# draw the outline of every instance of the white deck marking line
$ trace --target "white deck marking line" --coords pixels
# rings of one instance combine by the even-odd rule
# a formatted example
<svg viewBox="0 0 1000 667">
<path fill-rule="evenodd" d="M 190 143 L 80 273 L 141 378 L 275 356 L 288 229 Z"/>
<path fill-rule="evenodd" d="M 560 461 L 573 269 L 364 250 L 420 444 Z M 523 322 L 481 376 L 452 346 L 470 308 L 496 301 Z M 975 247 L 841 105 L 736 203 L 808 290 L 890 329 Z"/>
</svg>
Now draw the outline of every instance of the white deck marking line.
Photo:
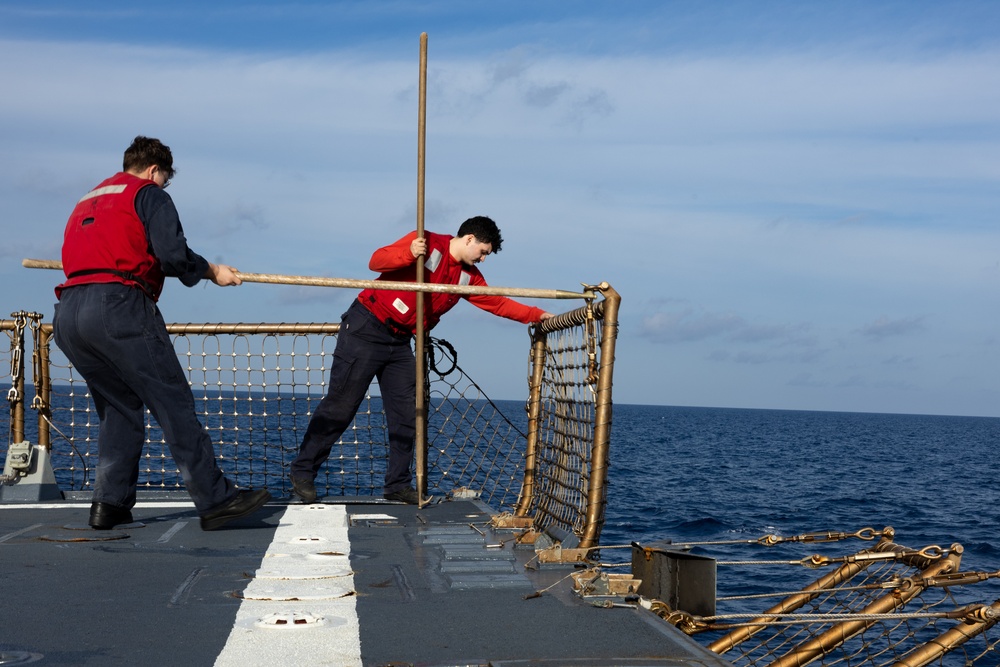
<svg viewBox="0 0 1000 667">
<path fill-rule="evenodd" d="M 170 604 L 178 604 L 185 600 L 189 595 L 195 583 L 205 569 L 205 567 L 196 567 L 189 575 L 170 599 Z"/>
<path fill-rule="evenodd" d="M 186 526 L 188 522 L 186 521 L 178 521 L 160 537 L 157 541 L 159 543 L 165 543 L 169 541 L 175 534 Z"/>
<path fill-rule="evenodd" d="M 89 500 L 85 502 L 37 503 L 20 503 L 0 504 L 0 511 L 7 510 L 40 509 L 58 510 L 61 509 L 89 509 L 92 504 Z M 136 503 L 135 508 L 159 508 L 174 509 L 181 508 L 194 509 L 193 503 L 189 501 L 141 501 Z"/>
<path fill-rule="evenodd" d="M 2 543 L 20 535 L 31 531 L 44 525 L 45 524 L 35 524 L 25 528 L 3 535 L 0 539 L 0 543 Z"/>
<path fill-rule="evenodd" d="M 215 662 L 216 667 L 245 667 L 249 665 L 303 664 L 362 667 L 359 630 L 353 575 L 350 570 L 347 510 L 343 505 L 312 504 L 308 505 L 288 505 L 260 567 L 246 589 L 231 632 L 225 646 Z"/>
</svg>

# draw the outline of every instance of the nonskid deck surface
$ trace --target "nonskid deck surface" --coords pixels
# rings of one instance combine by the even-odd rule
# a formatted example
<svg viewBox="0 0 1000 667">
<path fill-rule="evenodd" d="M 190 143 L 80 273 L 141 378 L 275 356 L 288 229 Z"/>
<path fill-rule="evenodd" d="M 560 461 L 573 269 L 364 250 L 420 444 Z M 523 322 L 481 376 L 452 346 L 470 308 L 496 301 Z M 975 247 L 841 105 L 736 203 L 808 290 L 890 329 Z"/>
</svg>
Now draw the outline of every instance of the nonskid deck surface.
<svg viewBox="0 0 1000 667">
<path fill-rule="evenodd" d="M 98 532 L 87 527 L 88 500 L 30 504 L 0 504 L 0 577 L 4 593 L 4 619 L 0 627 L 0 665 L 335 665 L 594 665 L 702 667 L 729 665 L 644 610 L 596 608 L 572 594 L 568 568 L 524 568 L 535 552 L 513 547 L 513 534 L 489 529 L 489 510 L 475 500 L 444 501 L 421 509 L 368 498 L 343 498 L 310 506 L 276 501 L 257 514 L 214 532 L 201 532 L 195 511 L 184 495 L 159 494 L 154 501 L 141 499 L 133 513 L 135 524 Z"/>
</svg>

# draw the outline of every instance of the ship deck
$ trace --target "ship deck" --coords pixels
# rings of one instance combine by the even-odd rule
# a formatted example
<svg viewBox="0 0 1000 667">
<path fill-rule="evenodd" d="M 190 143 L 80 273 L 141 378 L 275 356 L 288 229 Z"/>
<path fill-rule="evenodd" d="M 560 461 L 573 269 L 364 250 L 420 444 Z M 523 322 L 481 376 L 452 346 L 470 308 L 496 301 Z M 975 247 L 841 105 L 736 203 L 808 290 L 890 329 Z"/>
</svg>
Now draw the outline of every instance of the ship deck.
<svg viewBox="0 0 1000 667">
<path fill-rule="evenodd" d="M 340 497 L 309 506 L 277 499 L 258 513 L 213 532 L 202 532 L 194 509 L 183 492 L 145 493 L 133 511 L 134 523 L 105 532 L 88 529 L 89 495 L 68 493 L 66 501 L 0 504 L 0 574 L 4 593 L 0 664 L 77 665 L 366 665 L 625 666 L 715 667 L 729 664 L 646 610 L 626 607 L 600 608 L 574 594 L 567 566 L 537 566 L 533 549 L 514 546 L 514 533 L 490 529 L 491 510 L 477 500 L 447 500 L 419 508 L 363 497 Z"/>
</svg>

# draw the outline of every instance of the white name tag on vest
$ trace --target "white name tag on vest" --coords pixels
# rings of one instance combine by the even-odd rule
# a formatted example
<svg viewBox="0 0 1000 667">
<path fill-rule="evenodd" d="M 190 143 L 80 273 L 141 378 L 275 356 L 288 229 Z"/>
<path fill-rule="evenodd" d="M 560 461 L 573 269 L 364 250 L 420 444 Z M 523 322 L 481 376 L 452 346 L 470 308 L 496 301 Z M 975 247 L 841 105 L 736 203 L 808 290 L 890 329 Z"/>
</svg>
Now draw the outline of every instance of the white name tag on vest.
<svg viewBox="0 0 1000 667">
<path fill-rule="evenodd" d="M 434 272 L 438 267 L 442 259 L 442 254 L 439 249 L 434 249 L 426 261 L 425 266 L 430 272 Z"/>
</svg>

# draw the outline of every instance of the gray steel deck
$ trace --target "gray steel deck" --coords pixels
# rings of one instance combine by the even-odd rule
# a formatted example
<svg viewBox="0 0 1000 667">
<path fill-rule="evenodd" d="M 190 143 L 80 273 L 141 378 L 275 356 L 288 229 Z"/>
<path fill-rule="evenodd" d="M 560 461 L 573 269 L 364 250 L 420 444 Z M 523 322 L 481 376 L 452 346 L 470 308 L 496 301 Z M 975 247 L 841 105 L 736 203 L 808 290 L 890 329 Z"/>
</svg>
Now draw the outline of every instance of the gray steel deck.
<svg viewBox="0 0 1000 667">
<path fill-rule="evenodd" d="M 524 666 L 589 665 L 701 667 L 729 665 L 647 611 L 622 608 L 597 608 L 573 594 L 566 567 L 525 568 L 535 552 L 513 547 L 513 533 L 495 533 L 488 528 L 489 510 L 475 500 L 444 501 L 422 509 L 364 498 L 338 498 L 326 508 L 340 516 L 350 545 L 320 545 L 311 553 L 277 553 L 272 546 L 276 536 L 294 534 L 304 506 L 277 501 L 258 514 L 215 532 L 203 532 L 185 494 L 141 495 L 133 525 L 101 533 L 87 528 L 89 501 L 82 493 L 74 501 L 0 504 L 0 579 L 3 595 L 0 629 L 0 664 L 86 665 L 351 664 L 328 638 L 352 622 L 340 620 L 341 610 L 356 609 L 361 665 L 469 665 Z M 353 574 L 351 590 L 320 595 L 250 595 L 251 586 L 276 564 L 306 564 L 324 557 L 343 557 L 344 568 Z M 319 580 L 293 573 L 273 579 L 301 591 L 335 591 L 334 579 Z M 287 614 L 278 621 L 285 629 L 253 629 L 261 624 L 240 619 L 272 609 Z M 220 659 L 232 636 L 242 640 L 245 653 Z M 300 542 L 320 541 L 304 525 Z M 250 608 L 243 597 L 259 599 Z"/>
</svg>

